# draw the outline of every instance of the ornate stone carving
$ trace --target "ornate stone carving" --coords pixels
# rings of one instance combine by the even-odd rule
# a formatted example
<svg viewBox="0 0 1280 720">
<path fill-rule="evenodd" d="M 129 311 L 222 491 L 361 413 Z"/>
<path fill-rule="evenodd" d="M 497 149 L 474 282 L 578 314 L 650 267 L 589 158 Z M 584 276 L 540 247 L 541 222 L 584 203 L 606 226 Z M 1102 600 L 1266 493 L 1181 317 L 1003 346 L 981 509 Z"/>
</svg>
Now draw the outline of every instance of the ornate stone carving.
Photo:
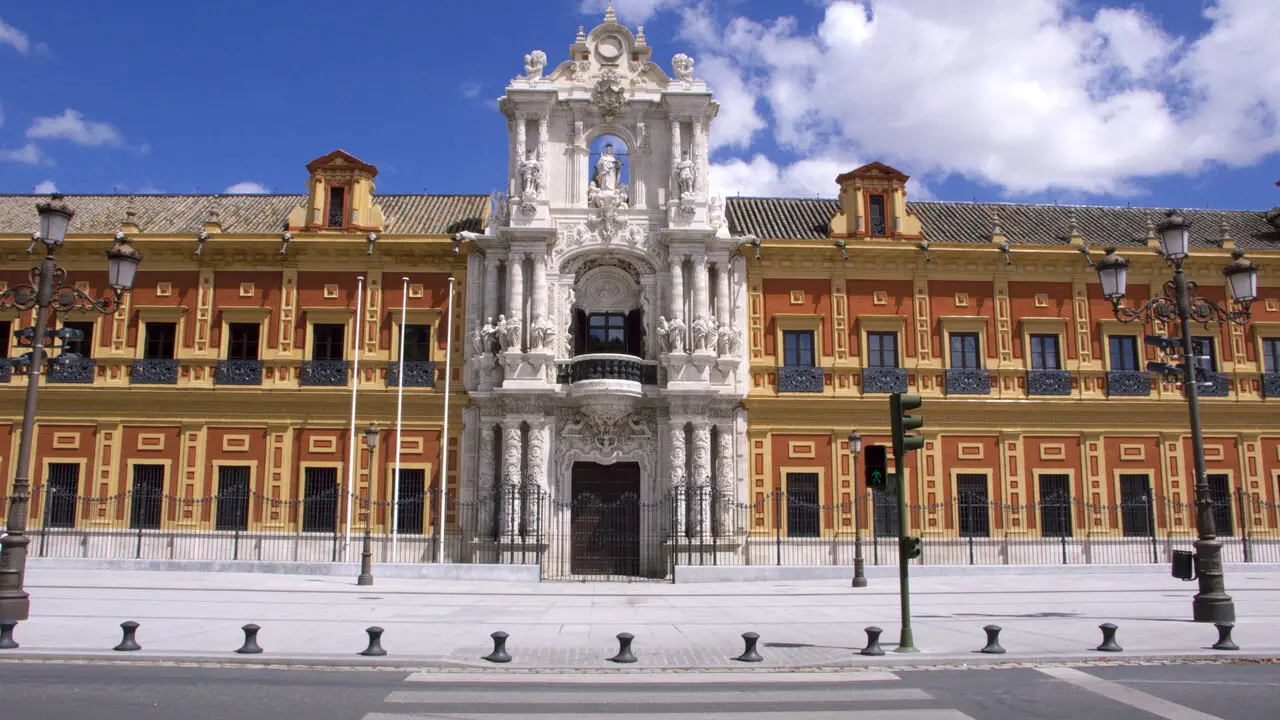
<svg viewBox="0 0 1280 720">
<path fill-rule="evenodd" d="M 590 312 L 628 312 L 639 305 L 638 288 L 631 274 L 619 267 L 606 265 L 594 268 L 583 274 L 578 283 L 578 306 Z"/>
<path fill-rule="evenodd" d="M 574 66 L 574 71 L 572 77 L 572 82 L 580 84 L 586 83 L 590 75 L 591 65 L 590 61 L 584 60 L 579 60 Z"/>
<path fill-rule="evenodd" d="M 683 53 L 678 53 L 672 59 L 672 65 L 676 81 L 683 83 L 687 85 L 692 83 L 694 79 L 693 77 L 694 59 Z"/>
<path fill-rule="evenodd" d="M 726 225 L 725 208 L 725 199 L 721 196 L 717 195 L 711 197 L 708 202 L 708 215 L 707 222 L 709 227 L 713 230 L 718 230 Z"/>
<path fill-rule="evenodd" d="M 531 81 L 535 81 L 541 78 L 547 63 L 547 57 L 544 51 L 539 50 L 535 50 L 524 56 L 524 67 L 525 79 Z"/>
<path fill-rule="evenodd" d="M 535 150 L 528 150 L 526 159 L 521 163 L 519 170 L 522 183 L 521 203 L 520 208 L 522 213 L 526 215 L 532 215 L 536 213 L 536 201 L 543 193 L 543 169 L 542 164 L 535 156 Z"/>
<path fill-rule="evenodd" d="M 507 213 L 508 212 L 507 199 L 505 193 L 496 191 L 491 194 L 490 206 L 491 208 L 487 224 L 488 228 L 493 229 L 507 226 L 509 219 Z"/>
<path fill-rule="evenodd" d="M 676 167 L 676 175 L 679 194 L 682 203 L 692 201 L 694 194 L 696 178 L 694 165 L 686 153 Z"/>
<path fill-rule="evenodd" d="M 522 440 L 522 435 L 519 421 L 504 421 L 502 425 L 503 431 L 503 483 L 519 483 L 523 481 L 521 474 Z"/>
<path fill-rule="evenodd" d="M 593 89 L 591 100 L 601 111 L 606 119 L 611 119 L 626 104 L 626 90 L 617 71 L 612 68 L 606 68 L 601 74 Z"/>
<path fill-rule="evenodd" d="M 615 190 L 605 191 L 596 189 L 594 185 L 588 196 L 592 206 L 595 210 L 587 221 L 588 227 L 597 233 L 600 239 L 607 244 L 618 238 L 629 227 L 629 220 L 621 211 L 627 209 L 626 197 L 619 191 Z"/>
<path fill-rule="evenodd" d="M 534 321 L 530 328 L 529 335 L 530 347 L 533 349 L 544 349 L 554 347 L 554 343 L 558 333 L 553 325 L 549 322 L 545 320 Z"/>
<path fill-rule="evenodd" d="M 481 422 L 478 429 L 479 437 L 479 452 L 478 463 L 479 473 L 478 482 L 480 494 L 484 494 L 490 491 L 495 484 L 495 473 L 496 469 L 493 426 L 489 423 Z"/>
<path fill-rule="evenodd" d="M 546 436 L 547 426 L 545 421 L 531 421 L 528 434 L 528 446 L 527 451 L 528 461 L 529 481 L 543 488 L 547 488 L 547 440 Z"/>
<path fill-rule="evenodd" d="M 498 322 L 494 327 L 494 336 L 498 341 L 500 350 L 514 349 L 519 350 L 521 346 L 521 339 L 522 323 L 520 319 L 513 317 L 509 319 L 504 315 L 500 315 Z"/>
<path fill-rule="evenodd" d="M 640 462 L 644 477 L 651 477 L 656 466 L 657 450 L 653 438 L 653 411 L 643 409 L 630 412 L 630 406 L 618 405 L 589 406 L 586 413 L 567 409 L 558 412 L 560 427 L 556 455 L 558 466 L 558 477 L 567 482 L 573 463 L 577 461 L 591 461 L 606 464 L 626 460 Z"/>
</svg>

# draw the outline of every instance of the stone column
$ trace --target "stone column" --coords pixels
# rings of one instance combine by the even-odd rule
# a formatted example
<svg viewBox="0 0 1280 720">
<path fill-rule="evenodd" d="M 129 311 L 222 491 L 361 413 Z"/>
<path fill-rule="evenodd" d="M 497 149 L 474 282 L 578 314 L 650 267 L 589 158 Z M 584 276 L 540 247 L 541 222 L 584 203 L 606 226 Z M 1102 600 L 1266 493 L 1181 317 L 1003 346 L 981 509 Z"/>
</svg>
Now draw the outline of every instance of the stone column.
<svg viewBox="0 0 1280 720">
<path fill-rule="evenodd" d="M 727 257 L 716 261 L 716 285 L 715 289 L 716 319 L 721 333 L 727 332 L 730 328 L 731 322 L 729 281 L 730 265 Z"/>
<path fill-rule="evenodd" d="M 526 159 L 527 147 L 527 113 L 520 112 L 516 114 L 516 158 L 515 158 L 517 173 L 520 166 Z"/>
<path fill-rule="evenodd" d="M 683 314 L 684 297 L 683 278 L 683 256 L 672 254 L 669 260 L 669 269 L 671 288 L 669 319 L 681 318 Z"/>
<path fill-rule="evenodd" d="M 548 423 L 544 417 L 527 421 L 529 425 L 527 449 L 529 481 L 531 488 L 536 487 L 537 491 L 531 490 L 524 494 L 523 515 L 526 527 L 533 527 L 540 509 L 545 506 L 549 497 L 548 468 Z"/>
<path fill-rule="evenodd" d="M 696 493 L 697 506 L 694 510 L 695 516 L 691 524 L 697 536 L 702 537 L 709 535 L 711 524 L 711 508 L 710 501 L 713 490 L 711 483 L 711 451 L 710 424 L 704 421 L 697 421 L 693 426 L 692 476 L 690 485 Z"/>
<path fill-rule="evenodd" d="M 495 427 L 492 422 L 481 420 L 478 424 L 478 459 L 477 498 L 480 522 L 480 527 L 476 530 L 484 535 L 492 531 L 492 523 L 495 517 L 494 511 L 499 505 L 497 492 L 499 484 L 496 475 L 494 432 Z"/>
<path fill-rule="evenodd" d="M 728 534 L 732 528 L 732 511 L 736 501 L 733 447 L 733 423 L 729 422 L 717 425 L 716 470 L 716 505 L 718 522 L 716 530 L 718 535 Z"/>
<path fill-rule="evenodd" d="M 695 117 L 692 122 L 693 138 L 693 147 L 690 154 L 691 160 L 694 164 L 695 180 L 695 191 L 701 198 L 705 193 L 706 185 L 704 156 L 706 152 L 706 126 L 703 119 Z"/>
<path fill-rule="evenodd" d="M 705 251 L 698 251 L 693 258 L 693 304 L 691 312 L 692 318 L 691 328 L 700 322 L 705 328 L 710 317 L 708 290 L 708 269 Z M 706 349 L 706 334 L 694 332 L 694 350 Z"/>
<path fill-rule="evenodd" d="M 504 534 L 511 535 L 516 532 L 520 508 L 520 499 L 519 486 L 523 479 L 521 473 L 522 443 L 521 420 L 502 420 L 503 438 L 503 475 L 501 487 L 502 494 L 501 503 L 501 521 Z"/>
<path fill-rule="evenodd" d="M 673 521 L 672 534 L 678 538 L 685 536 L 687 510 L 686 451 L 685 421 L 670 421 L 669 432 L 671 463 L 670 489 L 673 505 Z"/>
<path fill-rule="evenodd" d="M 523 263 L 526 256 L 522 253 L 511 253 L 508 259 L 508 265 L 507 278 L 508 282 L 507 299 L 507 321 L 514 330 L 510 335 L 510 349 L 518 351 L 522 350 L 522 336 L 524 312 L 523 281 Z"/>
<path fill-rule="evenodd" d="M 547 326 L 547 302 L 548 298 L 547 275 L 547 257 L 544 253 L 533 256 L 532 262 L 533 268 L 531 321 L 530 328 Z M 546 340 L 544 335 L 540 333 L 535 348 L 531 332 L 530 345 L 532 349 L 542 349 L 546 347 Z"/>
<path fill-rule="evenodd" d="M 482 321 L 487 322 L 491 319 L 496 320 L 498 304 L 498 272 L 500 260 L 495 253 L 488 253 L 484 259 L 483 299 L 481 311 Z"/>
<path fill-rule="evenodd" d="M 669 187 L 669 192 L 672 194 L 670 200 L 678 199 L 679 190 L 676 175 L 676 171 L 681 160 L 681 122 L 679 118 L 671 118 L 671 163 Z"/>
<path fill-rule="evenodd" d="M 536 159 L 540 162 L 545 162 L 549 140 L 549 113 L 544 112 L 538 115 L 538 145 L 536 151 Z M 546 169 L 544 164 L 544 174 Z"/>
</svg>

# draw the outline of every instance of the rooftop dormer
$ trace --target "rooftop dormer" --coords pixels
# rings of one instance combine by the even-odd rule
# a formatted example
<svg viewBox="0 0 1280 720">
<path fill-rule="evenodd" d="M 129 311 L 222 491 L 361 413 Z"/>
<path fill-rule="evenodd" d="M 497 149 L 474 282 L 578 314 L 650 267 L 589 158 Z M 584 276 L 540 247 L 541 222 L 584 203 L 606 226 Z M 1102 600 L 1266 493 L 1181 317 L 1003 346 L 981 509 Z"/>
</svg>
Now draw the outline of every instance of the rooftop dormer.
<svg viewBox="0 0 1280 720">
<path fill-rule="evenodd" d="M 333 231 L 381 231 L 383 223 L 382 209 L 373 202 L 374 180 L 378 172 L 377 168 L 339 149 L 312 161 L 306 166 L 309 173 L 308 207 L 295 207 L 289 216 L 288 223 L 290 230 Z"/>
<path fill-rule="evenodd" d="M 915 215 L 907 210 L 905 184 L 909 177 L 898 170 L 879 162 L 872 162 L 835 178 L 840 187 L 839 199 L 840 209 L 831 222 L 831 235 L 836 238 L 854 237 L 873 238 L 913 238 L 921 236 L 921 226 Z"/>
</svg>

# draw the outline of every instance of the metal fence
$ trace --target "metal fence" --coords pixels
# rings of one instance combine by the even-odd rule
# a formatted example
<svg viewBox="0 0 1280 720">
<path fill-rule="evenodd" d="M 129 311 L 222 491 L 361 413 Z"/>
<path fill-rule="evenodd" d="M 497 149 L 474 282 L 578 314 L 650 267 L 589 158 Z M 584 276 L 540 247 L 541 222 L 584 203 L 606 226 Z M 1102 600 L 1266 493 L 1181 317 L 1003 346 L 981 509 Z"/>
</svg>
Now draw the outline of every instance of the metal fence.
<svg viewBox="0 0 1280 720">
<path fill-rule="evenodd" d="M 245 490 L 198 499 L 163 494 L 157 485 L 144 484 L 130 492 L 106 497 L 74 496 L 57 482 L 33 488 L 29 517 L 30 555 L 35 557 L 312 562 L 358 562 L 366 526 L 371 537 L 375 562 L 539 564 L 545 578 L 578 579 L 670 578 L 676 565 L 727 565 L 850 566 L 859 548 L 867 565 L 897 564 L 898 510 L 894 496 L 877 492 L 846 496 L 842 503 L 820 504 L 814 492 L 759 494 L 752 503 L 740 503 L 704 488 L 669 494 L 649 503 L 629 494 L 607 501 L 590 494 L 560 501 L 538 486 L 509 484 L 468 496 L 446 493 L 442 500 L 433 486 L 401 497 L 398 503 L 350 496 L 324 484 L 300 499 L 280 500 Z M 908 506 L 910 534 L 922 536 L 923 554 L 914 563 L 932 565 L 1167 563 L 1175 549 L 1188 549 L 1195 537 L 1197 507 L 1148 492 L 1127 503 L 1099 505 L 1068 496 L 1047 497 L 1030 504 L 1007 504 L 964 493 L 943 503 Z M 1212 509 L 1227 562 L 1280 562 L 1280 506 L 1243 491 L 1217 497 Z M 0 527 L 10 498 L 0 496 Z"/>
</svg>

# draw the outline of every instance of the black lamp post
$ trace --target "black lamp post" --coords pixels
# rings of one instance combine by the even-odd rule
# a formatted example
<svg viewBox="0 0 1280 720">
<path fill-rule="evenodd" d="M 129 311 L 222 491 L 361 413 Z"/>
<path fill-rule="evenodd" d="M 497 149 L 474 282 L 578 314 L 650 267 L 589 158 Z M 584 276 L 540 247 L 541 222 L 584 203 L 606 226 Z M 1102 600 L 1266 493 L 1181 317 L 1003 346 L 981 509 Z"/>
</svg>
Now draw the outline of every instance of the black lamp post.
<svg viewBox="0 0 1280 720">
<path fill-rule="evenodd" d="M 370 462 L 371 472 L 369 481 L 366 485 L 365 502 L 366 519 L 361 558 L 361 569 L 357 581 L 358 586 L 371 586 L 373 582 L 372 570 L 371 519 L 372 510 L 371 503 L 371 487 L 377 474 L 373 470 L 373 453 L 376 448 L 378 440 L 378 430 L 375 424 L 370 424 L 365 431 L 365 442 L 370 454 Z"/>
<path fill-rule="evenodd" d="M 1189 411 L 1194 456 L 1197 529 L 1197 539 L 1194 544 L 1199 590 L 1193 601 L 1193 617 L 1196 622 L 1234 622 L 1234 603 L 1225 590 L 1220 543 L 1217 539 L 1212 510 L 1213 502 L 1208 485 L 1198 401 L 1197 359 L 1192 348 L 1191 322 L 1207 327 L 1210 322 L 1248 324 L 1251 314 L 1251 304 L 1257 294 L 1257 265 L 1244 258 L 1242 250 L 1233 252 L 1233 261 L 1224 268 L 1237 309 L 1227 309 L 1209 299 L 1198 296 L 1196 283 L 1187 280 L 1182 265 L 1189 254 L 1189 223 L 1174 210 L 1157 227 L 1160 234 L 1161 254 L 1174 273 L 1173 278 L 1165 283 L 1163 294 L 1151 299 L 1135 310 L 1121 305 L 1125 293 L 1129 260 L 1115 254 L 1115 248 L 1108 248 L 1106 257 L 1096 265 L 1104 296 L 1112 302 L 1115 316 L 1122 322 L 1180 322 L 1181 348 L 1166 342 L 1165 347 L 1182 352 L 1183 367 L 1181 374 Z M 1148 366 L 1169 376 L 1178 370 L 1157 362 Z"/>
<path fill-rule="evenodd" d="M 855 544 L 854 573 L 852 581 L 852 587 L 867 587 L 867 580 L 864 574 L 864 562 L 862 552 L 862 514 L 861 509 L 862 497 L 861 493 L 855 493 Z M 849 448 L 853 458 L 853 464 L 854 488 L 857 489 L 858 467 L 858 459 L 862 445 L 862 437 L 856 428 L 850 432 L 848 438 Z"/>
<path fill-rule="evenodd" d="M 40 376 L 45 362 L 45 343 L 50 313 L 94 311 L 108 316 L 119 309 L 123 294 L 131 289 L 140 257 L 124 233 L 117 233 L 114 246 L 107 251 L 109 283 L 114 295 L 97 301 L 73 285 L 65 283 L 66 269 L 57 266 L 53 252 L 62 246 L 74 212 L 64 203 L 61 195 L 53 194 L 47 201 L 36 205 L 41 225 L 35 239 L 45 246 L 46 255 L 39 265 L 31 270 L 29 283 L 17 285 L 0 294 L 0 309 L 23 311 L 37 309 L 32 332 L 15 332 L 19 345 L 32 347 L 28 355 L 15 361 L 18 366 L 27 368 L 28 377 L 20 441 L 7 520 L 7 533 L 0 540 L 0 619 L 20 621 L 29 619 L 29 597 L 23 588 L 27 547 L 30 541 L 26 534 L 28 507 L 30 496 L 29 468 Z M 70 361 L 76 358 L 65 356 L 58 360 Z"/>
</svg>

